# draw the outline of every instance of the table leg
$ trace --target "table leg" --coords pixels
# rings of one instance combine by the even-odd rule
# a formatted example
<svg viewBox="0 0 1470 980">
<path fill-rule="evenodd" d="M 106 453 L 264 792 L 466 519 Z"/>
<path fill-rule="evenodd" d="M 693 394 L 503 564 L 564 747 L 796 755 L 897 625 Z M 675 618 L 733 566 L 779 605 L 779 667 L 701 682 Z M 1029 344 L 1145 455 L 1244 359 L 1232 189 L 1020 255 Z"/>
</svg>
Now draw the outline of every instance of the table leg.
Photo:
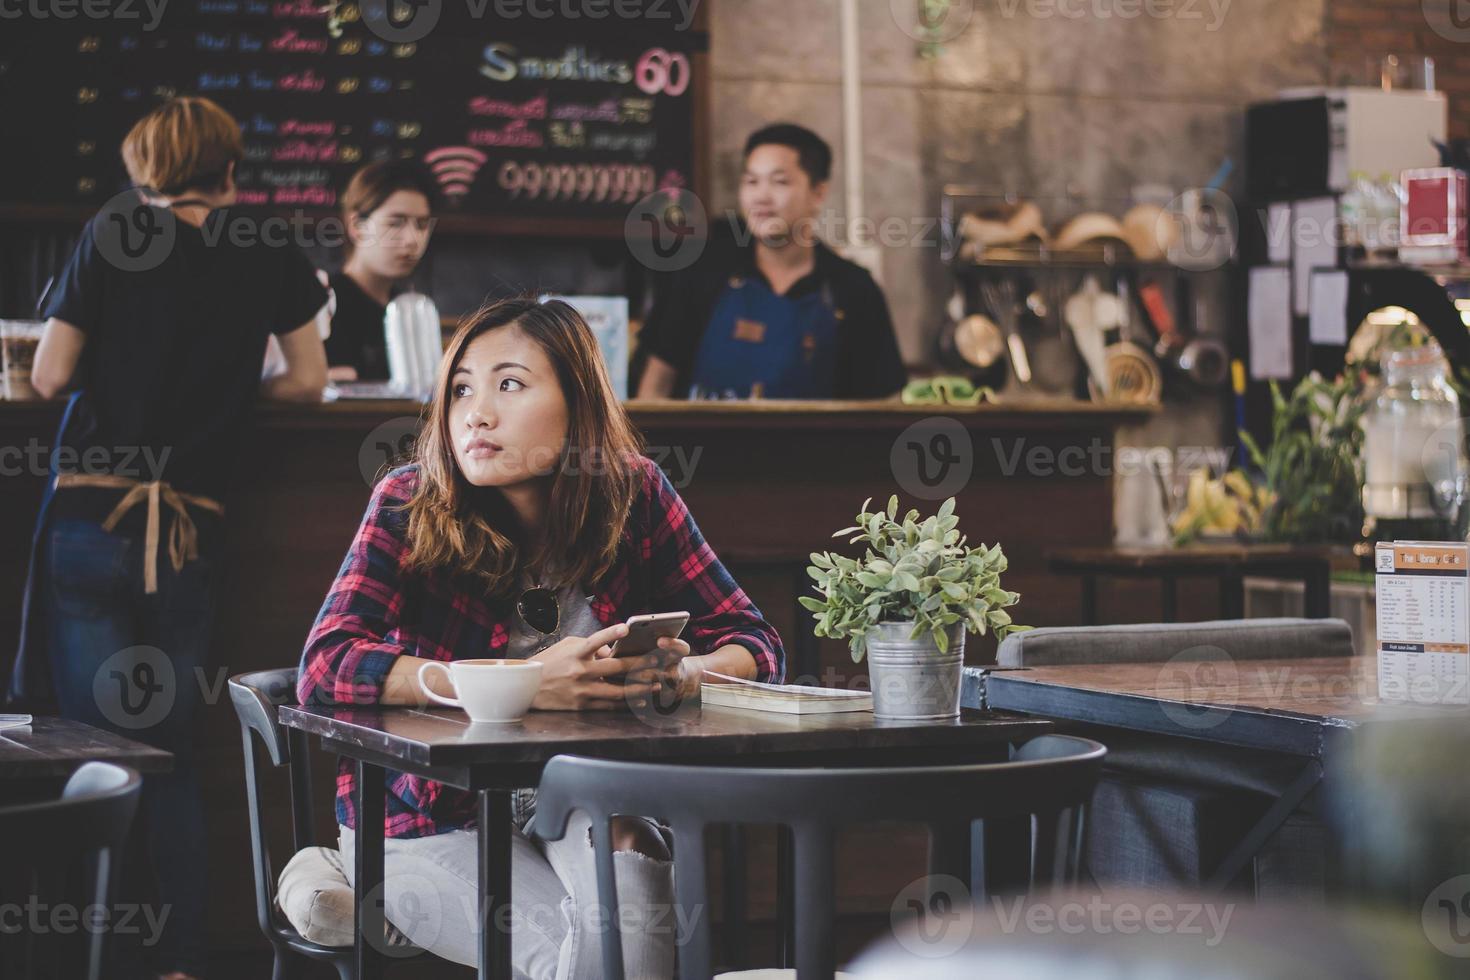
<svg viewBox="0 0 1470 980">
<path fill-rule="evenodd" d="M 384 938 L 384 849 L 385 800 L 384 771 L 381 767 L 359 760 L 357 764 L 355 809 L 356 815 L 354 869 L 355 909 L 359 925 L 355 942 L 356 980 L 379 980 L 384 974 L 385 960 L 381 948 Z"/>
<path fill-rule="evenodd" d="M 1081 609 L 1083 625 L 1096 625 L 1098 616 L 1097 608 L 1096 578 L 1090 574 L 1082 575 L 1081 584 L 1082 588 Z"/>
<path fill-rule="evenodd" d="M 1165 576 L 1160 578 L 1161 594 L 1161 611 L 1163 623 L 1177 623 L 1177 612 L 1178 600 L 1177 579 Z"/>
<path fill-rule="evenodd" d="M 1220 618 L 1224 620 L 1242 619 L 1244 615 L 1244 597 L 1243 574 L 1238 568 L 1227 568 L 1221 574 L 1219 585 Z"/>
<path fill-rule="evenodd" d="M 776 827 L 776 872 L 778 948 L 778 965 L 784 969 L 790 969 L 795 961 L 795 899 L 793 878 L 794 868 L 794 841 L 791 829 L 783 825 Z"/>
<path fill-rule="evenodd" d="M 722 846 L 723 869 L 724 941 L 724 966 L 728 969 L 741 969 L 745 966 L 748 943 L 747 902 L 747 859 L 745 841 L 745 827 L 737 824 L 729 824 L 724 827 Z"/>
<path fill-rule="evenodd" d="M 994 897 L 1006 898 L 1025 894 L 1030 890 L 1032 821 L 1030 815 L 1008 818 L 993 818 L 977 821 L 972 833 L 971 876 L 972 901 L 982 903 Z M 1007 761 L 1013 753 L 1010 746 L 986 746 L 976 753 L 976 761 L 989 763 Z"/>
<path fill-rule="evenodd" d="M 1311 760 L 1223 860 L 1220 866 L 1209 878 L 1204 889 L 1209 894 L 1223 893 L 1254 858 L 1274 832 L 1285 823 L 1322 780 L 1323 770 L 1319 761 Z"/>
<path fill-rule="evenodd" d="M 1324 562 L 1308 570 L 1304 576 L 1304 617 L 1313 619 L 1328 618 L 1331 614 L 1330 589 L 1330 567 Z"/>
<path fill-rule="evenodd" d="M 480 945 L 478 979 L 511 978 L 511 871 L 512 795 L 508 790 L 483 790 L 479 795 L 478 836 Z"/>
</svg>

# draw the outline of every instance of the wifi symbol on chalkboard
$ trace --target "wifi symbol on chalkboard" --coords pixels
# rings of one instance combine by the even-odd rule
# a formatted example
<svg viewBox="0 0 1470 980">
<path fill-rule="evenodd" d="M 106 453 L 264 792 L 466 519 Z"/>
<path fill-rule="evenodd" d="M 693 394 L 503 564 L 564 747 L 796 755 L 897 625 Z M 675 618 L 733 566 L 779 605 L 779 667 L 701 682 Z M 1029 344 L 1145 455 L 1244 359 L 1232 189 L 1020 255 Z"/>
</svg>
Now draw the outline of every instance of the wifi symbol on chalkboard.
<svg viewBox="0 0 1470 980">
<path fill-rule="evenodd" d="M 425 160 L 446 195 L 451 198 L 458 198 L 467 194 L 476 176 L 487 160 L 486 154 L 473 148 L 460 146 L 435 149 L 425 155 Z"/>
</svg>

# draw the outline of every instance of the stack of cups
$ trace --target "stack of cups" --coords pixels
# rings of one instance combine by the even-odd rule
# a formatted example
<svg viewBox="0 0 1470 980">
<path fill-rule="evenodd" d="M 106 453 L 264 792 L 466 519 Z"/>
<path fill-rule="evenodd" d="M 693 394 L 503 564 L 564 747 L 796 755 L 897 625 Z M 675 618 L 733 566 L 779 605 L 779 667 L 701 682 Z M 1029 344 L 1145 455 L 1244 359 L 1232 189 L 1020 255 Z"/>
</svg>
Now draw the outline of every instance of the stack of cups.
<svg viewBox="0 0 1470 980">
<path fill-rule="evenodd" d="M 391 383 L 409 396 L 424 399 L 431 391 L 443 352 L 440 319 L 437 309 L 430 297 L 417 293 L 405 293 L 392 300 L 388 306 L 385 321 L 385 339 Z"/>
</svg>

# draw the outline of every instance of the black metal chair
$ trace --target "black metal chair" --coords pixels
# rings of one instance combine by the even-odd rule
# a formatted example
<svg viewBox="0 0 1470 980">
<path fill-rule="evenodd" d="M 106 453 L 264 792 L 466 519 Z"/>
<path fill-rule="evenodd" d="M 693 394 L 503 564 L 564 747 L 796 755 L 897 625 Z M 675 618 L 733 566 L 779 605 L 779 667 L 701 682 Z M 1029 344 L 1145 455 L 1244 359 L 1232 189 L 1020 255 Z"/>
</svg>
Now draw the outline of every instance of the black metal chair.
<svg viewBox="0 0 1470 980">
<path fill-rule="evenodd" d="M 0 808 L 0 833 L 8 874 L 28 881 L 31 900 L 56 907 L 67 904 L 78 910 L 94 905 L 110 908 L 115 876 L 110 869 L 125 845 L 138 804 L 142 783 L 139 774 L 128 767 L 96 761 L 83 764 L 69 778 L 59 798 Z M 22 977 L 82 977 L 98 980 L 105 960 L 108 929 L 78 928 L 71 933 L 40 937 L 21 931 L 19 956 L 0 954 L 0 975 Z M 80 861 L 86 861 L 86 875 L 74 875 Z M 67 885 L 81 885 L 79 891 Z"/>
<path fill-rule="evenodd" d="M 264 825 L 265 802 L 256 748 L 257 738 L 271 767 L 288 769 L 291 790 L 292 854 L 316 845 L 310 746 L 304 732 L 279 726 L 277 710 L 281 705 L 296 704 L 296 667 L 237 674 L 228 683 L 231 698 L 241 725 L 258 923 L 274 951 L 273 980 L 283 980 L 295 972 L 291 953 L 331 964 L 343 980 L 350 980 L 355 974 L 354 950 L 351 945 L 331 946 L 308 940 L 287 920 L 276 902 L 279 869 L 273 864 Z M 384 941 L 393 946 L 405 945 L 400 936 L 391 935 Z"/>
<path fill-rule="evenodd" d="M 834 854 L 838 829 L 854 824 L 893 821 L 927 824 L 930 832 L 929 870 L 971 880 L 978 900 L 984 900 L 983 872 L 972 879 L 972 844 L 984 835 L 984 821 L 1004 822 L 1035 818 L 1028 885 L 1060 886 L 1076 882 L 1086 806 L 1100 773 L 1106 748 L 1087 739 L 1049 735 L 1034 739 L 1017 749 L 1009 762 L 977 765 L 869 769 L 705 767 L 651 764 L 559 755 L 546 765 L 538 794 L 537 833 L 552 840 L 565 833 L 572 810 L 589 814 L 596 854 L 599 901 L 610 923 L 618 921 L 609 820 L 615 815 L 645 815 L 660 818 L 673 831 L 676 902 L 688 913 L 679 917 L 679 972 L 682 980 L 708 980 L 712 973 L 709 917 L 694 913 L 708 906 L 704 831 L 708 826 L 733 823 L 770 824 L 790 828 L 794 841 L 796 971 L 799 980 L 834 976 Z M 608 927 L 602 937 L 603 976 L 609 980 L 623 978 L 621 933 Z"/>
</svg>

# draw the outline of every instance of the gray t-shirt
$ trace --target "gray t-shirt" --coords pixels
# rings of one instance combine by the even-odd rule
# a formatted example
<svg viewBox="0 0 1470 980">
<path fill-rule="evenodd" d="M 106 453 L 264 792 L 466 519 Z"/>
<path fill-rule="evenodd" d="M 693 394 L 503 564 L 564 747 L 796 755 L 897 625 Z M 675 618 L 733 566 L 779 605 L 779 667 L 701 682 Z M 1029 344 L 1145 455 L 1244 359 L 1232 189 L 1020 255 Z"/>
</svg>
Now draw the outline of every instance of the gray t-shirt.
<svg viewBox="0 0 1470 980">
<path fill-rule="evenodd" d="M 559 626 L 553 634 L 541 634 L 524 621 L 517 610 L 513 616 L 508 645 L 504 656 L 508 659 L 527 659 L 567 637 L 574 636 L 586 637 L 604 628 L 592 610 L 587 590 L 579 585 L 573 584 L 558 590 Z M 533 787 L 516 790 L 513 801 L 515 823 L 524 830 L 528 827 L 535 810 L 536 791 Z M 522 589 L 531 588 L 530 580 L 523 580 Z"/>
</svg>

